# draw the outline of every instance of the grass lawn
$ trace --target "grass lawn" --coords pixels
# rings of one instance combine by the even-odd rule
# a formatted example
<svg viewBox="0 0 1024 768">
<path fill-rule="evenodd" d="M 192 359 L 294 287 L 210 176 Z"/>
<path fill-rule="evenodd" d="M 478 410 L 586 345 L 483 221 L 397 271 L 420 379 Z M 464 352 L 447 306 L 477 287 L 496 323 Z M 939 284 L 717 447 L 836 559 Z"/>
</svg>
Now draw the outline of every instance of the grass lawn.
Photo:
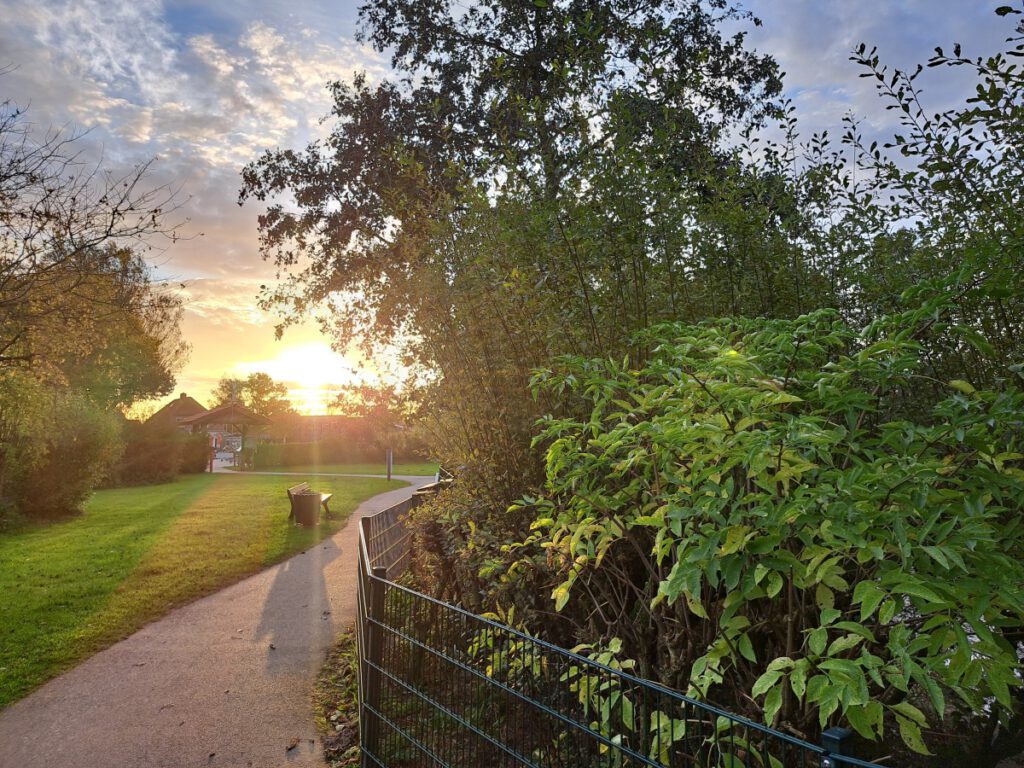
<svg viewBox="0 0 1024 768">
<path fill-rule="evenodd" d="M 343 474 L 347 473 L 356 474 L 371 474 L 386 475 L 386 466 L 382 463 L 335 464 L 288 466 L 275 467 L 257 470 L 267 472 L 282 472 L 316 474 Z M 432 476 L 436 474 L 438 467 L 436 463 L 394 463 L 393 468 L 393 474 L 400 475 L 411 475 Z"/>
<path fill-rule="evenodd" d="M 318 478 L 315 489 L 335 494 L 329 505 L 336 518 L 310 530 L 287 523 L 286 478 L 256 475 L 208 474 L 184 477 L 170 484 L 99 491 L 86 503 L 85 514 L 64 522 L 0 534 L 0 708 L 8 705 L 48 679 L 180 605 L 217 590 L 308 547 L 339 530 L 360 501 L 403 484 L 368 478 Z"/>
</svg>

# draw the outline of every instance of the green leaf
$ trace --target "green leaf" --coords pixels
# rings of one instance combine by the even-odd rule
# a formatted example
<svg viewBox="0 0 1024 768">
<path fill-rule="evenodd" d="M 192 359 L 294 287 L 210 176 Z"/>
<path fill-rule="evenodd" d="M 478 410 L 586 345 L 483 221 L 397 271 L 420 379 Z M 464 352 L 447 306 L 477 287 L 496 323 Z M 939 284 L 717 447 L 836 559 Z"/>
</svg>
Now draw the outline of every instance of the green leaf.
<svg viewBox="0 0 1024 768">
<path fill-rule="evenodd" d="M 757 659 L 749 635 L 745 633 L 740 636 L 737 642 L 737 646 L 741 655 L 750 662 L 756 663 Z"/>
<path fill-rule="evenodd" d="M 795 663 L 790 657 L 782 656 L 784 657 L 777 657 L 770 662 L 767 668 L 768 671 L 784 671 L 792 668 Z"/>
<path fill-rule="evenodd" d="M 872 727 L 871 718 L 863 706 L 859 705 L 852 705 L 846 709 L 845 714 L 848 721 L 858 733 L 866 739 L 874 741 L 875 736 Z"/>
<path fill-rule="evenodd" d="M 922 549 L 934 560 L 945 569 L 949 569 L 949 563 L 944 553 L 939 547 L 933 546 L 923 546 Z"/>
<path fill-rule="evenodd" d="M 773 725 L 777 714 L 782 705 L 783 693 L 783 687 L 777 684 L 768 694 L 765 699 L 764 708 L 764 713 L 765 723 L 770 726 Z"/>
<path fill-rule="evenodd" d="M 854 591 L 853 599 L 855 603 L 861 603 L 860 621 L 864 622 L 872 615 L 887 594 L 875 583 L 871 581 L 863 581 L 858 583 Z"/>
<path fill-rule="evenodd" d="M 720 550 L 720 554 L 725 555 L 733 554 L 743 547 L 746 535 L 750 532 L 750 526 L 740 525 L 731 527 L 726 531 L 726 539 Z"/>
<path fill-rule="evenodd" d="M 834 656 L 844 652 L 858 645 L 864 639 L 860 636 L 852 633 L 841 636 L 835 640 L 829 645 L 827 655 Z"/>
<path fill-rule="evenodd" d="M 953 380 L 949 382 L 949 386 L 966 395 L 973 395 L 976 391 L 975 387 L 968 382 L 963 380 Z"/>
<path fill-rule="evenodd" d="M 894 586 L 894 590 L 913 597 L 920 598 L 928 602 L 935 603 L 940 603 L 944 602 L 940 596 L 930 589 L 920 584 L 913 582 L 903 582 Z"/>
<path fill-rule="evenodd" d="M 923 755 L 931 755 L 924 742 L 921 733 L 920 726 L 916 723 L 906 718 L 901 717 L 897 717 L 897 720 L 901 737 L 905 744 L 913 751 Z"/>
<path fill-rule="evenodd" d="M 793 669 L 790 674 L 789 680 L 793 691 L 799 700 L 802 698 L 806 689 L 806 683 L 808 664 L 806 659 L 801 659 Z"/>
<path fill-rule="evenodd" d="M 895 614 L 897 606 L 896 601 L 892 599 L 888 599 L 883 602 L 879 611 L 879 622 L 884 625 L 889 624 L 893 618 Z"/>
<path fill-rule="evenodd" d="M 689 610 L 700 618 L 705 619 L 710 619 L 700 600 L 695 598 L 688 590 L 684 592 L 684 597 L 687 603 Z"/>
<path fill-rule="evenodd" d="M 555 610 L 560 611 L 567 603 L 570 595 L 568 585 L 562 584 L 553 591 L 552 597 L 555 601 Z"/>
<path fill-rule="evenodd" d="M 823 654 L 827 643 L 827 629 L 823 627 L 819 627 L 811 632 L 809 638 L 808 645 L 811 652 L 819 656 Z"/>
<path fill-rule="evenodd" d="M 923 727 L 928 725 L 926 717 L 922 711 L 912 704 L 906 701 L 903 701 L 891 706 L 890 709 L 899 715 L 908 719 Z"/>
<path fill-rule="evenodd" d="M 776 670 L 769 670 L 762 674 L 757 680 L 751 690 L 751 695 L 755 698 L 759 697 L 775 686 L 782 675 L 782 671 Z"/>
<path fill-rule="evenodd" d="M 835 601 L 835 597 L 833 591 L 823 583 L 818 583 L 816 587 L 815 594 L 816 602 L 819 608 L 824 610 L 833 608 Z"/>
<path fill-rule="evenodd" d="M 820 615 L 821 623 L 824 626 L 830 625 L 838 619 L 842 615 L 840 609 L 831 608 L 827 608 L 822 610 Z"/>
</svg>

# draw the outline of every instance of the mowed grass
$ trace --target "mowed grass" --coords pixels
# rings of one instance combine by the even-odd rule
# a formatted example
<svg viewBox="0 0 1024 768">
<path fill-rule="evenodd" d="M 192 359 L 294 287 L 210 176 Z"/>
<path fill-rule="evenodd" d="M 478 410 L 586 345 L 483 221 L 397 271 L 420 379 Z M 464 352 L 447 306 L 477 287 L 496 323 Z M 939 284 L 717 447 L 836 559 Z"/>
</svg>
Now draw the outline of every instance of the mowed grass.
<svg viewBox="0 0 1024 768">
<path fill-rule="evenodd" d="M 329 505 L 335 518 L 308 529 L 288 523 L 287 478 L 255 475 L 203 474 L 162 485 L 99 491 L 87 502 L 84 515 L 64 522 L 0 534 L 0 709 L 18 699 L 48 679 L 180 605 L 217 590 L 308 547 L 339 530 L 361 500 L 404 485 L 398 481 L 364 478 L 320 478 L 314 489 L 335 494 Z"/>
<path fill-rule="evenodd" d="M 355 463 L 351 464 L 332 464 L 289 466 L 281 466 L 257 470 L 264 472 L 278 472 L 312 474 L 363 474 L 386 475 L 386 467 L 384 463 Z M 393 468 L 393 475 L 408 475 L 431 476 L 436 474 L 439 466 L 435 463 L 425 462 L 421 463 L 394 463 Z"/>
</svg>

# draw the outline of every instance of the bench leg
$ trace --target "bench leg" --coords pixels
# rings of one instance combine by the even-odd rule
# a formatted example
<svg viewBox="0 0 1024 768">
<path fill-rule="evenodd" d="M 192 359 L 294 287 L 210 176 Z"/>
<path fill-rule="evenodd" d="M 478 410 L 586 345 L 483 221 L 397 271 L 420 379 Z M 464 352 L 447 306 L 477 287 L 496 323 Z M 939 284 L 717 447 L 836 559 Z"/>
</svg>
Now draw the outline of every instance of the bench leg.
<svg viewBox="0 0 1024 768">
<path fill-rule="evenodd" d="M 332 517 L 328 505 L 328 503 L 325 499 L 322 503 L 325 513 L 325 519 L 331 519 Z"/>
</svg>

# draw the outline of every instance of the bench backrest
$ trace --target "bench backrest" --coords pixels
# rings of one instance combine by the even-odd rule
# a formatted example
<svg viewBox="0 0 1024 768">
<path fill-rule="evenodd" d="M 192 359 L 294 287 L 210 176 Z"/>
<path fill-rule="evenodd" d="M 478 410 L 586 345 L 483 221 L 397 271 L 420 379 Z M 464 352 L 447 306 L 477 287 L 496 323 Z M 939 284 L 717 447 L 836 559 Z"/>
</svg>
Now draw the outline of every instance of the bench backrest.
<svg viewBox="0 0 1024 768">
<path fill-rule="evenodd" d="M 295 494 L 304 493 L 310 490 L 309 484 L 306 481 L 295 486 L 288 488 L 287 492 L 289 499 Z"/>
</svg>

